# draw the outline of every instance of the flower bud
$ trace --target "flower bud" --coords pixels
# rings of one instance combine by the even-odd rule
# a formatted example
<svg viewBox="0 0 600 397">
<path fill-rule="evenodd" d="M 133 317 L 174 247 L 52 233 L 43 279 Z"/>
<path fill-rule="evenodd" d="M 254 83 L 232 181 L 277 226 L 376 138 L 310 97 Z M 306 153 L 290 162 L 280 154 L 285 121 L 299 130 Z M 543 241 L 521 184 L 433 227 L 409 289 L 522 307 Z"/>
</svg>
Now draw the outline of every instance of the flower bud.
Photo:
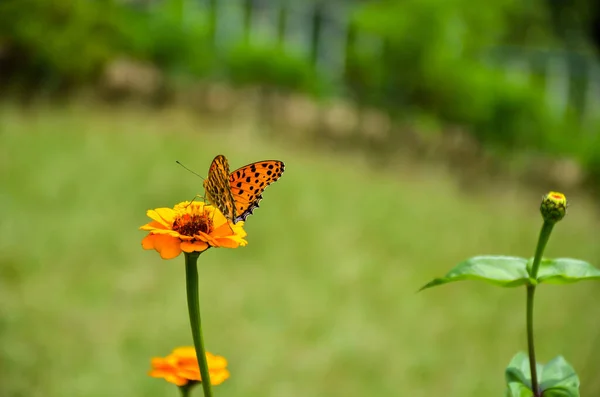
<svg viewBox="0 0 600 397">
<path fill-rule="evenodd" d="M 543 197 L 540 209 L 543 218 L 545 222 L 554 223 L 558 222 L 565 216 L 567 207 L 567 201 L 565 195 L 561 193 L 551 191 Z"/>
</svg>

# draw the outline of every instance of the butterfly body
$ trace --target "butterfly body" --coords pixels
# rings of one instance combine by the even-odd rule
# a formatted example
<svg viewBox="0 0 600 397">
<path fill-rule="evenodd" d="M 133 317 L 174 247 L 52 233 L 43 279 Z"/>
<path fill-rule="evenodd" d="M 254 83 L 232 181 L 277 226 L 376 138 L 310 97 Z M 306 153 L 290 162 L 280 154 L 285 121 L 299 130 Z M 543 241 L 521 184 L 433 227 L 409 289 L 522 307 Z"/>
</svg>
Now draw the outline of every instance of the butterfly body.
<svg viewBox="0 0 600 397">
<path fill-rule="evenodd" d="M 235 223 L 241 220 L 245 220 L 252 213 L 254 209 L 259 207 L 259 203 L 262 198 L 262 194 L 268 185 L 278 180 L 284 171 L 284 163 L 278 160 L 266 160 L 249 164 L 229 173 L 229 165 L 225 156 L 219 155 L 214 158 L 209 169 L 208 176 L 204 182 L 205 195 L 207 200 L 221 211 L 225 217 Z"/>
</svg>

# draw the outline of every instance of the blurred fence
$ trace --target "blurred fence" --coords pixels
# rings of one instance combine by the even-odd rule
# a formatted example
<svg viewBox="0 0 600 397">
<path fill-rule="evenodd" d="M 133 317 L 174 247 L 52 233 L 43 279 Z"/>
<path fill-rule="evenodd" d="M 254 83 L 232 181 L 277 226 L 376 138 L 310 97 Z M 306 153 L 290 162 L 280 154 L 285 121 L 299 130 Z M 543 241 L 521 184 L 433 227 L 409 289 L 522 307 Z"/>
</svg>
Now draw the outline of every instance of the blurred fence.
<svg viewBox="0 0 600 397">
<path fill-rule="evenodd" d="M 180 0 L 182 26 L 189 26 L 199 22 L 186 17 L 186 9 L 195 8 L 209 16 L 212 26 L 211 37 L 217 56 L 242 41 L 254 44 L 271 44 L 287 53 L 302 57 L 311 63 L 319 75 L 337 93 L 343 95 L 347 93 L 346 81 L 349 47 L 385 59 L 386 44 L 381 37 L 358 30 L 351 22 L 351 11 L 356 8 L 357 1 L 315 1 L 295 2 L 260 0 Z M 597 121 L 600 105 L 600 63 L 591 54 L 530 48 L 494 48 L 483 56 L 488 63 L 503 70 L 512 78 L 527 84 L 533 79 L 544 81 L 544 94 L 547 106 L 558 119 L 562 118 L 570 107 L 575 110 L 583 123 Z M 137 1 L 147 4 L 153 1 Z M 461 43 L 456 43 L 459 50 Z"/>
</svg>

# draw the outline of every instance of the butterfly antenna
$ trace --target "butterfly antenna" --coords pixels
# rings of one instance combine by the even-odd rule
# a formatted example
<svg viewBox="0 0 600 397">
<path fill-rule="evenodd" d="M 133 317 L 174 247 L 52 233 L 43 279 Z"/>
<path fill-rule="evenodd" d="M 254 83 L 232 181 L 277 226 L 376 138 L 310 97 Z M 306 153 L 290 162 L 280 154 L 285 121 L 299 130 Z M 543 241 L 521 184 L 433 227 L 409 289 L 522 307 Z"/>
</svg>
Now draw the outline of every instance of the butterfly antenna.
<svg viewBox="0 0 600 397">
<path fill-rule="evenodd" d="M 205 180 L 206 179 L 197 173 L 193 171 L 181 163 L 180 161 L 176 160 L 176 163 L 183 167 L 183 168 L 187 170 L 193 174 L 199 177 L 203 180 Z"/>
</svg>

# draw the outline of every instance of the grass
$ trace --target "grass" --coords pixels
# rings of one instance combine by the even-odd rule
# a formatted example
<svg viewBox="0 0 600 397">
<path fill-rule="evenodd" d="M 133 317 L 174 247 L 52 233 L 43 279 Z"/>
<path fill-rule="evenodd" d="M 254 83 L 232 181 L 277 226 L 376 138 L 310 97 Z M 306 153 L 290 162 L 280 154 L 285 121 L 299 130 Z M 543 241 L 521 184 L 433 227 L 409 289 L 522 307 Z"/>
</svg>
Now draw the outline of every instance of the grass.
<svg viewBox="0 0 600 397">
<path fill-rule="evenodd" d="M 266 142 L 251 123 L 236 119 L 218 123 L 175 110 L 155 111 L 124 107 L 119 110 L 81 104 L 74 106 L 38 106 L 25 110 L 8 105 L 0 106 L 0 204 L 3 214 L 0 228 L 0 396 L 176 396 L 175 387 L 146 375 L 150 357 L 165 355 L 175 346 L 192 344 L 185 303 L 183 256 L 167 262 L 140 247 L 146 209 L 172 205 L 201 193 L 201 180 L 174 164 L 176 158 L 203 175 L 215 154 L 225 153 L 234 167 L 265 158 L 284 159 L 287 169 L 281 180 L 268 189 L 261 206 L 246 224 L 249 246 L 234 250 L 211 250 L 200 257 L 200 294 L 207 349 L 228 358 L 232 379 L 215 389 L 218 396 L 408 396 L 412 397 L 502 395 L 503 371 L 513 354 L 525 348 L 525 289 L 501 289 L 470 281 L 417 293 L 417 289 L 464 258 L 482 253 L 532 256 L 541 221 L 537 210 L 541 194 L 508 185 L 489 192 L 463 193 L 445 171 L 420 164 L 382 171 L 369 168 L 355 155 L 294 149 L 293 144 Z M 600 319 L 593 304 L 600 299 L 600 287 L 592 282 L 570 286 L 541 286 L 537 298 L 535 321 L 539 361 L 545 362 L 562 353 L 581 375 L 583 396 L 599 395 L 598 364 Z M 567 193 L 573 204 L 567 217 L 554 230 L 546 255 L 578 257 L 600 265 L 598 216 L 586 198 Z"/>
</svg>

